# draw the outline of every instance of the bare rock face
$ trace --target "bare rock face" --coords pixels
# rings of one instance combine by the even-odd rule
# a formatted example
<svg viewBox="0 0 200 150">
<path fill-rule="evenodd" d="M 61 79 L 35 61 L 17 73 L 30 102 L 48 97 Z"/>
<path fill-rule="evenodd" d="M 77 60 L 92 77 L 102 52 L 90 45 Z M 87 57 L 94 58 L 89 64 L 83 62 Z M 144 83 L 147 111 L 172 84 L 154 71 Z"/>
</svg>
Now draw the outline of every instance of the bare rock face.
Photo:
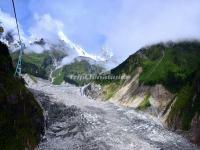
<svg viewBox="0 0 200 150">
<path fill-rule="evenodd" d="M 142 71 L 142 67 L 138 67 L 136 70 L 135 76 L 131 79 L 125 82 L 116 92 L 109 100 L 115 103 L 118 103 L 125 106 L 129 107 L 138 108 L 139 106 L 143 101 L 147 95 L 150 95 L 149 102 L 150 100 L 151 108 L 150 112 L 155 112 L 157 113 L 152 113 L 157 116 L 161 116 L 166 113 L 166 110 L 168 106 L 173 100 L 175 96 L 166 89 L 163 85 L 159 84 L 156 85 L 152 87 L 151 86 L 147 86 L 142 84 L 140 85 L 138 79 Z M 85 87 L 83 91 L 85 95 L 93 99 L 97 99 L 101 97 L 102 99 L 103 95 L 102 90 L 103 90 L 101 86 L 93 83 L 92 83 Z"/>
<path fill-rule="evenodd" d="M 150 92 L 151 96 L 149 100 L 151 104 L 151 106 L 155 108 L 159 115 L 159 116 L 164 114 L 166 109 L 170 102 L 174 99 L 174 95 L 167 90 L 166 91 L 165 87 L 159 84 L 160 85 L 156 85 L 150 89 Z"/>
<path fill-rule="evenodd" d="M 200 142 L 200 115 L 198 114 L 196 114 L 192 121 L 191 126 L 191 132 L 192 136 L 191 141 L 192 141 L 197 144 L 199 144 Z"/>
<path fill-rule="evenodd" d="M 129 107 L 137 108 L 138 106 L 144 98 L 146 92 L 149 88 L 150 87 L 142 86 L 144 87 L 139 87 L 139 82 L 138 78 L 142 71 L 142 68 L 140 67 L 138 67 L 135 72 L 135 74 L 133 78 L 129 79 L 126 81 L 124 83 L 109 100 L 113 102 L 118 103 L 121 105 Z"/>
<path fill-rule="evenodd" d="M 83 89 L 83 93 L 88 97 L 95 100 L 98 99 L 98 98 L 101 94 L 102 90 L 101 92 L 101 86 L 93 83 L 90 83 L 90 84 L 82 88 L 85 88 Z"/>
<path fill-rule="evenodd" d="M 161 84 L 157 84 L 153 86 L 149 86 L 139 83 L 139 77 L 142 71 L 141 67 L 136 69 L 135 75 L 132 78 L 120 85 L 117 90 L 114 94 L 109 100 L 110 101 L 127 107 L 131 107 L 136 109 L 138 108 L 143 111 L 152 115 L 158 117 L 162 124 L 167 128 L 169 128 L 175 131 L 182 129 L 181 133 L 184 132 L 184 135 L 190 139 L 193 142 L 197 144 L 200 143 L 200 115 L 196 114 L 192 119 L 191 125 L 187 131 L 181 128 L 182 124 L 182 120 L 181 115 L 184 110 L 180 110 L 180 111 L 172 115 L 173 109 L 175 104 L 177 100 L 177 96 L 169 91 Z M 85 91 L 86 95 L 92 98 L 105 97 L 101 95 L 105 94 L 101 91 L 107 90 L 105 88 L 93 84 L 88 86 Z M 199 79 L 195 83 L 196 87 L 195 88 L 196 90 L 191 101 L 191 105 L 192 107 L 196 105 L 198 108 L 199 102 L 200 92 Z M 187 106 L 188 108 L 191 106 Z"/>
<path fill-rule="evenodd" d="M 154 86 L 148 86 L 141 84 L 140 86 L 139 81 L 139 77 L 142 72 L 142 68 L 140 67 L 139 66 L 136 70 L 136 73 L 134 77 L 129 81 L 122 85 L 116 93 L 110 100 L 114 102 L 116 102 L 129 107 L 138 108 L 140 105 L 144 100 L 147 95 L 151 95 L 149 97 L 149 101 L 151 105 L 151 108 L 147 110 L 148 112 L 157 116 L 157 117 L 161 117 L 162 116 L 166 113 L 169 106 L 173 101 L 175 97 L 175 95 L 168 91 L 163 85 L 159 84 L 158 84 Z"/>
</svg>

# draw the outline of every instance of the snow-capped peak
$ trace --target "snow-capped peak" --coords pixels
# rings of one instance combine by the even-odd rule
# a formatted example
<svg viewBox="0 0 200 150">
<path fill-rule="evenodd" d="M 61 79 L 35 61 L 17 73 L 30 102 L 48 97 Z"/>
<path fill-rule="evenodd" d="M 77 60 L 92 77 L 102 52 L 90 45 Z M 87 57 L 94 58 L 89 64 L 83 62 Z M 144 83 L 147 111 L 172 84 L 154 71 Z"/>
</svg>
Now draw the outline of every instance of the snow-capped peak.
<svg viewBox="0 0 200 150">
<path fill-rule="evenodd" d="M 76 52 L 77 52 L 79 56 L 85 55 L 86 53 L 86 51 L 84 49 L 70 41 L 68 37 L 61 31 L 59 31 L 58 34 L 59 38 L 65 42 L 70 48 L 76 50 Z"/>
<path fill-rule="evenodd" d="M 95 55 L 87 53 L 86 50 L 85 50 L 80 46 L 74 43 L 70 40 L 69 39 L 62 31 L 59 31 L 58 34 L 59 38 L 65 42 L 69 48 L 73 49 L 74 51 L 77 55 L 77 56 L 81 56 L 88 57 L 97 61 L 104 61 L 106 60 L 102 57 Z"/>
</svg>

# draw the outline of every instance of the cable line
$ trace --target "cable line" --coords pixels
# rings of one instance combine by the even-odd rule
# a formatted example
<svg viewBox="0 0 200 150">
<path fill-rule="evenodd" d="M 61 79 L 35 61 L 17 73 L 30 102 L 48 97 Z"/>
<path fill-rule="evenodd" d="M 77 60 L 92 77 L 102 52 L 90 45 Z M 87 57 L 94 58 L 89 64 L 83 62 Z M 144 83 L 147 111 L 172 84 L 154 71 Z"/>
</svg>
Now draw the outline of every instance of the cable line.
<svg viewBox="0 0 200 150">
<path fill-rule="evenodd" d="M 15 4 L 14 0 L 12 0 L 12 4 L 15 18 L 15 20 L 17 28 L 18 38 L 19 38 L 20 50 L 17 64 L 16 69 L 14 75 L 15 77 L 19 76 L 17 77 L 21 77 L 22 65 L 21 66 L 23 53 L 24 45 L 22 42 L 20 34 L 19 26 L 17 16 Z"/>
</svg>

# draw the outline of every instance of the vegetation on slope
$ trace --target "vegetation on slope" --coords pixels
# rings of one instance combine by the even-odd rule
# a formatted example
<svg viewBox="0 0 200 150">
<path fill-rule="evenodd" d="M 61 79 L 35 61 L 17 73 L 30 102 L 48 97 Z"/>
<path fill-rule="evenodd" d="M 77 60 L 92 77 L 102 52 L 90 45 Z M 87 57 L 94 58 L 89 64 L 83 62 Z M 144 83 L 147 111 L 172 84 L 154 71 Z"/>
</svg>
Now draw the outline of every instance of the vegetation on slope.
<svg viewBox="0 0 200 150">
<path fill-rule="evenodd" d="M 23 55 L 22 68 L 23 68 L 22 73 L 27 73 L 31 75 L 45 79 L 48 79 L 50 74 L 50 70 L 55 69 L 53 60 L 60 61 L 67 55 L 62 51 L 57 50 L 53 50 L 51 51 L 45 51 L 42 53 L 33 53 L 35 52 L 30 53 L 26 53 Z M 61 68 L 57 69 L 52 73 L 53 83 L 53 84 L 58 85 L 60 85 L 63 81 L 68 82 L 72 84 L 74 84 L 78 86 L 86 84 L 90 82 L 92 80 L 89 80 L 71 79 L 71 75 L 77 76 L 78 75 L 82 75 L 97 74 L 101 72 L 102 72 L 103 68 L 100 66 L 96 64 L 91 64 L 86 60 L 77 60 L 72 63 L 66 65 Z M 16 65 L 18 58 L 18 53 L 20 52 L 16 52 L 12 54 L 12 58 L 14 63 L 14 65 Z"/>
<path fill-rule="evenodd" d="M 193 41 L 191 42 L 183 42 L 175 43 L 159 44 L 144 48 L 140 50 L 135 54 L 131 56 L 125 61 L 117 67 L 112 70 L 112 74 L 121 74 L 125 73 L 129 75 L 133 75 L 137 67 L 142 67 L 143 71 L 140 76 L 139 79 L 140 84 L 148 85 L 153 86 L 157 84 L 161 84 L 165 86 L 170 92 L 174 93 L 177 97 L 176 101 L 172 107 L 172 110 L 169 115 L 168 122 L 176 128 L 189 129 L 191 124 L 191 121 L 195 114 L 200 115 L 200 103 L 198 87 L 200 86 L 199 82 L 200 78 L 199 74 L 200 66 L 200 42 Z M 146 106 L 146 101 L 144 101 L 144 102 Z"/>
<path fill-rule="evenodd" d="M 89 79 L 79 79 L 75 77 L 80 77 L 82 75 L 84 77 L 89 77 L 90 74 L 96 74 L 100 73 L 103 69 L 101 66 L 97 65 L 93 64 L 95 65 L 90 64 L 88 61 L 83 60 L 81 61 L 74 61 L 73 63 L 65 65 L 64 67 L 56 70 L 53 74 L 54 80 L 54 84 L 61 84 L 63 81 L 80 86 L 88 83 L 92 81 Z M 75 78 L 71 78 L 73 75 Z"/>
<path fill-rule="evenodd" d="M 7 150 L 13 150 L 13 149 L 17 150 L 28 149 L 32 150 L 36 147 L 40 140 L 41 135 L 43 132 L 44 125 L 43 114 L 42 110 L 36 101 L 31 93 L 26 89 L 21 80 L 13 77 L 14 71 L 12 64 L 12 60 L 9 54 L 8 49 L 4 44 L 0 43 L 0 149 Z"/>
<path fill-rule="evenodd" d="M 175 129 L 180 128 L 184 130 L 189 130 L 191 127 L 191 122 L 194 116 L 197 115 L 199 116 L 200 114 L 200 90 L 199 92 L 200 84 L 200 72 L 198 71 L 191 82 L 186 85 L 183 86 L 179 92 L 177 92 L 177 98 L 174 104 L 170 113 L 167 122 L 168 120 L 169 125 Z M 179 118 L 179 121 L 177 122 L 173 119 L 177 117 Z"/>
<path fill-rule="evenodd" d="M 148 85 L 154 85 L 158 83 L 162 84 L 170 91 L 175 93 L 175 92 L 179 91 L 182 86 L 186 84 L 187 84 L 188 81 L 192 81 L 190 79 L 193 74 L 197 71 L 200 64 L 200 58 L 199 60 L 200 53 L 199 48 L 200 50 L 200 44 L 198 43 L 179 43 L 168 47 L 164 47 L 159 51 L 164 51 L 164 57 L 162 61 L 159 65 L 150 76 L 148 76 L 151 71 L 155 66 L 158 62 L 160 60 L 147 59 L 142 62 L 143 72 L 140 77 L 140 82 L 143 82 Z M 149 58 L 147 54 L 146 56 Z"/>
<path fill-rule="evenodd" d="M 144 110 L 152 105 L 150 104 L 149 100 L 150 94 L 149 94 L 147 95 L 146 95 L 144 99 L 140 105 L 139 105 L 138 109 L 143 110 Z"/>
<path fill-rule="evenodd" d="M 33 53 L 35 52 L 29 53 L 25 53 L 23 56 L 22 66 L 23 68 L 22 73 L 27 73 L 33 75 L 37 77 L 42 77 L 40 78 L 48 79 L 50 72 L 51 68 L 52 69 L 54 61 L 54 59 L 58 61 L 62 59 L 62 58 L 66 56 L 67 55 L 63 52 L 58 50 L 59 51 L 54 50 L 56 51 L 45 51 L 42 53 Z M 14 64 L 15 67 L 18 59 L 18 57 L 19 51 L 12 53 L 12 57 Z"/>
<path fill-rule="evenodd" d="M 58 85 L 60 85 L 64 80 L 64 73 L 63 68 L 58 68 L 60 69 L 55 70 L 52 75 L 53 79 L 54 77 L 53 84 Z"/>
<path fill-rule="evenodd" d="M 111 83 L 107 85 L 103 85 L 103 94 L 105 97 L 104 98 L 105 100 L 109 100 L 113 95 L 114 97 L 114 95 L 116 92 L 119 86 L 116 82 L 112 82 L 114 83 Z"/>
</svg>

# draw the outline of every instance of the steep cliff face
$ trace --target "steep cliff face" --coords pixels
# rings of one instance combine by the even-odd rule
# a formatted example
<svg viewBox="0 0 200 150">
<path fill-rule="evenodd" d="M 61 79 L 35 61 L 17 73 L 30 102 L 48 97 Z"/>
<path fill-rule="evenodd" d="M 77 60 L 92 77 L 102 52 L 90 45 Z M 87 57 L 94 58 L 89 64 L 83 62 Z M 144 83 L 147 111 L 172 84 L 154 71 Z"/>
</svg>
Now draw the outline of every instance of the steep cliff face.
<svg viewBox="0 0 200 150">
<path fill-rule="evenodd" d="M 8 48 L 2 43 L 0 43 L 0 149 L 11 150 L 15 149 L 17 150 L 28 149 L 33 150 L 37 145 L 44 130 L 44 123 L 43 114 L 42 110 L 36 101 L 33 96 L 26 88 L 23 84 L 21 80 L 13 77 L 14 69 L 12 64 L 12 60 L 9 54 Z"/>
<path fill-rule="evenodd" d="M 188 130 L 190 133 L 190 135 L 189 135 L 192 141 L 199 144 L 200 142 L 200 72 L 197 72 L 194 77 L 192 81 L 191 79 L 191 85 L 187 85 L 180 90 L 182 91 L 178 93 L 175 101 L 171 106 L 171 110 L 169 113 L 167 119 L 166 117 L 166 122 L 169 127 L 175 130 L 177 129 Z"/>
<path fill-rule="evenodd" d="M 169 128 L 175 130 L 183 130 L 189 132 L 190 139 L 194 142 L 199 144 L 200 128 L 199 124 L 200 106 L 200 99 L 199 94 L 200 86 L 199 82 L 200 78 L 199 72 L 200 68 L 200 43 L 195 41 L 196 42 L 185 42 L 175 43 L 159 44 L 147 47 L 140 50 L 135 54 L 130 56 L 129 58 L 117 67 L 112 70 L 112 75 L 121 75 L 123 74 L 130 75 L 131 79 L 122 82 L 116 81 L 100 81 L 96 82 L 102 85 L 100 96 L 96 97 L 96 98 L 100 97 L 120 104 L 142 110 L 147 112 L 160 118 L 164 125 Z"/>
</svg>

